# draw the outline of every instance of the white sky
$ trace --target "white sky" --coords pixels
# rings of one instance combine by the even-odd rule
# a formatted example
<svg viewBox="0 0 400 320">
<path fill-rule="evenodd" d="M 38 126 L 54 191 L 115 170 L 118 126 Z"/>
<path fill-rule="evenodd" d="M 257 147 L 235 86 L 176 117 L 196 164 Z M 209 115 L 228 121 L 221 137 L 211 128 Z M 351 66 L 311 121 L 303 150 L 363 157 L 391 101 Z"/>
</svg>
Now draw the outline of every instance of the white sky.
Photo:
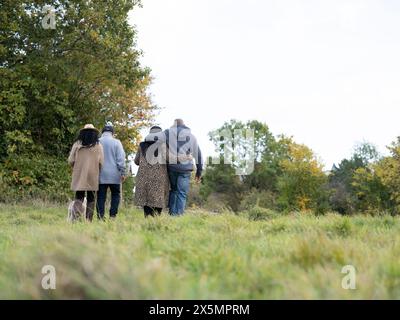
<svg viewBox="0 0 400 320">
<path fill-rule="evenodd" d="M 243 120 L 256 119 L 267 123 L 275 135 L 282 133 L 294 136 L 296 141 L 308 145 L 322 158 L 328 170 L 334 162 L 349 156 L 355 143 L 364 140 L 377 144 L 381 152 L 385 152 L 385 147 L 399 135 L 398 123 L 400 114 L 400 1 L 389 0 L 164 0 L 143 0 L 144 7 L 135 10 L 131 16 L 131 23 L 137 26 L 138 34 L 138 47 L 144 51 L 143 64 L 151 68 L 154 82 L 151 88 L 155 103 L 162 109 L 156 120 L 162 127 L 169 127 L 174 118 L 182 117 L 200 142 L 204 153 L 210 154 L 213 149 L 206 133 L 221 126 L 223 122 L 233 118 Z"/>
</svg>

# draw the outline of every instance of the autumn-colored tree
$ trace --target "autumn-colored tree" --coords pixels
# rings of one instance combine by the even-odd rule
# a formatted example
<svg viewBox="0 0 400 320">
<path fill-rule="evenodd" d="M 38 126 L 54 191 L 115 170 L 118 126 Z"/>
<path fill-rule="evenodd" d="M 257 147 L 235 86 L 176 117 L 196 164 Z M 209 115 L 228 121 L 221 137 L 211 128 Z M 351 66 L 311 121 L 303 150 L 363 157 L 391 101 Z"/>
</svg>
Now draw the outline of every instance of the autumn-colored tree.
<svg viewBox="0 0 400 320">
<path fill-rule="evenodd" d="M 132 153 L 138 140 L 138 129 L 148 123 L 153 114 L 154 107 L 147 92 L 150 79 L 149 70 L 139 64 L 140 51 L 135 47 L 135 30 L 128 24 L 128 13 L 140 3 L 134 0 L 104 1 L 60 0 L 27 2 L 19 0 L 3 0 L 1 4 L 0 51 L 0 140 L 1 154 L 20 153 L 28 148 L 61 156 L 67 153 L 78 129 L 85 123 L 93 123 L 100 127 L 108 120 L 112 120 L 127 151 Z M 48 12 L 41 12 L 46 5 L 54 6 L 56 23 L 55 28 L 43 29 L 42 21 Z"/>
<path fill-rule="evenodd" d="M 323 210 L 326 204 L 325 187 L 327 180 L 327 176 L 324 172 L 322 163 L 315 155 L 311 149 L 304 145 L 295 143 L 292 138 L 281 137 L 279 143 L 287 148 L 287 152 L 288 157 L 281 160 L 280 165 L 282 169 L 282 175 L 278 177 L 278 199 L 282 208 L 286 210 Z"/>
<path fill-rule="evenodd" d="M 97 1 L 75 0 L 41 0 L 29 2 L 18 0 L 1 0 L 0 5 L 0 176 L 4 184 L 18 187 L 19 193 L 23 190 L 31 191 L 33 186 L 44 189 L 55 180 L 65 176 L 65 158 L 80 128 L 86 123 L 91 123 L 100 128 L 108 121 L 112 121 L 116 128 L 116 133 L 121 140 L 128 154 L 133 153 L 139 141 L 139 130 L 151 122 L 155 108 L 148 93 L 148 89 L 151 79 L 149 69 L 142 66 L 139 61 L 142 52 L 136 47 L 136 30 L 128 23 L 128 13 L 141 3 L 135 0 Z M 50 164 L 57 163 L 58 173 L 53 178 L 38 168 L 45 168 Z M 42 23 L 47 16 L 55 16 L 55 25 L 45 29 Z M 54 14 L 47 10 L 42 10 L 47 6 L 54 7 Z M 59 189 L 64 188 L 64 183 Z"/>
<path fill-rule="evenodd" d="M 390 156 L 385 157 L 374 166 L 374 172 L 376 176 L 379 180 L 380 185 L 383 187 L 379 188 L 384 195 L 380 201 L 385 201 L 386 206 L 391 212 L 396 214 L 400 214 L 400 146 L 400 137 L 398 137 L 396 141 L 391 144 L 388 148 L 391 154 Z"/>
</svg>

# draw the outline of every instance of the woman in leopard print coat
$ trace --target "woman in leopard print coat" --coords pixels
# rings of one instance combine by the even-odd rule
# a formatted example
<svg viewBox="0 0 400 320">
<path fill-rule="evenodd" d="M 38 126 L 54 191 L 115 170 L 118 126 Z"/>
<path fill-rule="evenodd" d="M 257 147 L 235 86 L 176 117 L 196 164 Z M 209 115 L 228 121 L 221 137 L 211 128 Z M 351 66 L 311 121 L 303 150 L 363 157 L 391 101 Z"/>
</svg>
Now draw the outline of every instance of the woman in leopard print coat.
<svg viewBox="0 0 400 320">
<path fill-rule="evenodd" d="M 140 143 L 139 148 L 134 160 L 135 164 L 139 166 L 139 169 L 136 178 L 135 199 L 136 205 L 143 207 L 145 216 L 161 214 L 162 209 L 168 207 L 169 186 L 169 179 L 167 169 L 167 152 L 166 143 L 161 139 L 156 139 L 162 135 L 162 128 L 155 126 L 151 128 L 150 133 L 145 139 L 145 141 Z"/>
</svg>

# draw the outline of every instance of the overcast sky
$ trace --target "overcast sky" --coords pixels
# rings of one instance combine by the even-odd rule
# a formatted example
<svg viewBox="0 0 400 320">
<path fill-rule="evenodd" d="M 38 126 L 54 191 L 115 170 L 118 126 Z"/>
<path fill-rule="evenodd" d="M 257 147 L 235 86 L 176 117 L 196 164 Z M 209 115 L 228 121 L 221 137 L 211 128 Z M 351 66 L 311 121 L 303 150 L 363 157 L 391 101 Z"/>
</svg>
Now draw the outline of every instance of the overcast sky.
<svg viewBox="0 0 400 320">
<path fill-rule="evenodd" d="M 182 117 L 201 143 L 206 154 L 212 153 L 212 146 L 208 141 L 207 132 L 221 126 L 223 122 L 233 118 L 242 120 L 255 119 L 266 122 L 274 134 L 293 135 L 296 141 L 308 145 L 323 159 L 327 169 L 334 163 L 349 155 L 355 143 L 366 140 L 376 144 L 381 152 L 399 135 L 400 107 L 400 1 L 391 0 L 160 0 L 142 0 L 143 8 L 136 9 L 131 16 L 131 23 L 137 26 L 138 34 L 138 46 L 144 51 L 143 64 L 151 68 L 154 80 L 151 90 L 156 104 L 162 109 L 156 120 L 162 127 L 169 127 L 175 117 Z"/>
</svg>

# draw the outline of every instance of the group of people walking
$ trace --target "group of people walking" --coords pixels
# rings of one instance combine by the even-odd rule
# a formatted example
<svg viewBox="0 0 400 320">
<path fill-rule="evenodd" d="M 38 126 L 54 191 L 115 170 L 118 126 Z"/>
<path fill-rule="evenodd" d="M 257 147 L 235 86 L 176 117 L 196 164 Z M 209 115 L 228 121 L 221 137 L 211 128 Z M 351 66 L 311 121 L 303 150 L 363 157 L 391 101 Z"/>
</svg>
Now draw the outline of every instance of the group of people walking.
<svg viewBox="0 0 400 320">
<path fill-rule="evenodd" d="M 153 126 L 148 134 L 140 144 L 134 160 L 135 164 L 139 166 L 135 182 L 135 201 L 136 205 L 143 207 L 145 217 L 159 215 L 164 208 L 169 208 L 169 215 L 180 215 L 184 213 L 189 189 L 192 170 L 196 169 L 195 179 L 199 182 L 202 172 L 202 159 L 201 152 L 195 137 L 181 119 L 176 119 L 172 127 L 164 131 L 158 126 Z M 126 157 L 122 144 L 114 135 L 114 128 L 111 123 L 107 123 L 101 133 L 91 124 L 87 124 L 80 131 L 77 139 L 72 147 L 68 160 L 73 169 L 72 176 L 71 188 L 75 193 L 74 208 L 85 216 L 87 220 L 92 221 L 96 206 L 98 219 L 104 219 L 106 196 L 109 188 L 111 192 L 110 218 L 116 218 L 121 197 L 121 187 L 126 178 Z M 84 210 L 83 203 L 86 195 L 86 210 Z"/>
</svg>

